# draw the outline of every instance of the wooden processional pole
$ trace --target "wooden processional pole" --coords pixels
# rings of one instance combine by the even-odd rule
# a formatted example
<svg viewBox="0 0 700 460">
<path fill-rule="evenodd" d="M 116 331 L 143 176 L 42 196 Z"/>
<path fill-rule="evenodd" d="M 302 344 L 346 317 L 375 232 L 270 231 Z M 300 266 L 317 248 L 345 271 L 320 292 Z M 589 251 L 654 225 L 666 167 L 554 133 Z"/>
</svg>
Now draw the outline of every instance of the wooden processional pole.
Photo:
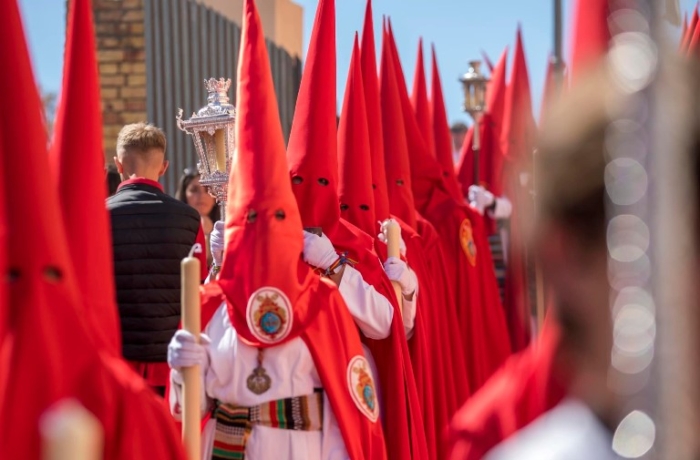
<svg viewBox="0 0 700 460">
<path fill-rule="evenodd" d="M 188 460 L 197 460 L 201 458 L 201 421 L 200 412 L 202 385 L 199 365 L 183 369 L 183 391 L 182 430 L 183 440 Z M 200 283 L 201 269 L 200 262 L 197 258 L 193 257 L 194 253 L 203 250 L 197 243 L 187 257 L 181 261 L 181 300 L 183 328 L 194 335 L 195 339 L 199 344 L 201 329 L 201 314 Z"/>
</svg>

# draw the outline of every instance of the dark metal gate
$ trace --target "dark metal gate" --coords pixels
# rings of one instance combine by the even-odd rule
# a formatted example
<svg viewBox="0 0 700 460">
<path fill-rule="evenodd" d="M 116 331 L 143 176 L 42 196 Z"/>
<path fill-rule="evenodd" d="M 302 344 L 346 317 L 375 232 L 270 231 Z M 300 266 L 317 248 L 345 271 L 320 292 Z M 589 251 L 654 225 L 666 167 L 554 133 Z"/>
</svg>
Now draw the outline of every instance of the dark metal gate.
<svg viewBox="0 0 700 460">
<path fill-rule="evenodd" d="M 197 159 L 192 141 L 176 127 L 176 116 L 179 108 L 183 108 L 185 118 L 206 104 L 206 92 L 202 81 L 207 78 L 231 78 L 233 82 L 229 95 L 235 106 L 235 83 L 241 31 L 240 26 L 207 7 L 192 0 L 144 0 L 145 19 L 147 87 L 147 104 L 148 120 L 165 130 L 168 144 L 167 155 L 171 164 L 162 182 L 170 194 L 175 194 L 179 178 L 185 168 L 195 166 Z M 301 75 L 302 62 L 268 40 L 267 44 L 283 130 L 286 138 L 290 131 Z"/>
</svg>

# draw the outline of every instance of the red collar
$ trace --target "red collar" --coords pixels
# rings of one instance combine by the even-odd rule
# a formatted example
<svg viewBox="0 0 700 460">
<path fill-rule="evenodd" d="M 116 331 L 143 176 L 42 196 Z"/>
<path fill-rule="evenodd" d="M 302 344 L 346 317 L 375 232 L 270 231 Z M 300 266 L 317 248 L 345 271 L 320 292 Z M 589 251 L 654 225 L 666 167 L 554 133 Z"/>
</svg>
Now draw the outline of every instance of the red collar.
<svg viewBox="0 0 700 460">
<path fill-rule="evenodd" d="M 144 178 L 134 178 L 121 182 L 117 190 L 119 190 L 123 187 L 128 185 L 137 184 L 149 185 L 158 189 L 162 192 L 164 192 L 163 185 L 158 182 L 150 179 Z"/>
</svg>

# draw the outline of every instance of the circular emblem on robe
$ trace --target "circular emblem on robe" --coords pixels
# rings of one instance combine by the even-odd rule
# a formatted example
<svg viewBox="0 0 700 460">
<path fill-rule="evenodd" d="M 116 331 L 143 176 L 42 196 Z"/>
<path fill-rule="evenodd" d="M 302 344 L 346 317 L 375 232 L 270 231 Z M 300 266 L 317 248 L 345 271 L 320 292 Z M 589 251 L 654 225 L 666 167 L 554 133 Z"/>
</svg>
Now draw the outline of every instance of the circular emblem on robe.
<svg viewBox="0 0 700 460">
<path fill-rule="evenodd" d="M 291 313 L 290 302 L 286 295 L 278 289 L 271 287 L 264 287 L 257 290 L 249 299 L 247 309 L 247 317 L 248 327 L 255 337 L 264 343 L 275 343 L 285 338 L 290 333 L 293 317 Z"/>
<path fill-rule="evenodd" d="M 374 380 L 370 366 L 366 358 L 358 355 L 352 358 L 348 366 L 347 377 L 348 385 L 352 398 L 359 410 L 373 422 L 377 421 L 379 414 L 379 409 Z"/>
<path fill-rule="evenodd" d="M 471 223 L 468 219 L 464 219 L 460 226 L 459 236 L 461 245 L 463 250 L 472 266 L 476 266 L 476 262 L 477 252 L 476 247 L 473 236 L 473 232 L 472 228 Z"/>
</svg>

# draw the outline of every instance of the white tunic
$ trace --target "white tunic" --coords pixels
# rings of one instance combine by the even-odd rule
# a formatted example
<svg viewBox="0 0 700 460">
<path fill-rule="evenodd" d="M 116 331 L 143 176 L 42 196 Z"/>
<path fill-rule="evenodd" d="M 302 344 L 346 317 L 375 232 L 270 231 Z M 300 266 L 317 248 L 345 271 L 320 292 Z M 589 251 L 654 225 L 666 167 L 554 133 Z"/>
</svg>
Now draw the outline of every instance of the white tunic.
<svg viewBox="0 0 700 460">
<path fill-rule="evenodd" d="M 621 460 L 612 450 L 612 437 L 587 406 L 576 400 L 570 399 L 563 402 L 499 445 L 487 454 L 486 460 Z"/>
<path fill-rule="evenodd" d="M 239 340 L 236 331 L 232 328 L 225 303 L 217 311 L 204 331 L 211 341 L 209 348 L 210 363 L 204 374 L 204 384 L 207 400 L 202 403 L 203 415 L 211 406 L 211 400 L 218 400 L 225 403 L 248 407 L 275 400 L 313 394 L 315 388 L 323 388 L 309 349 L 301 338 L 295 338 L 281 345 L 265 349 L 262 365 L 271 379 L 271 388 L 262 395 L 256 395 L 247 388 L 247 378 L 257 366 L 257 348 L 249 346 Z M 314 432 L 296 431 L 258 426 L 254 427 L 246 445 L 245 458 L 249 460 L 293 460 L 297 459 L 314 460 L 344 460 L 349 458 L 336 420 L 326 395 L 324 395 L 323 409 L 324 413 L 323 430 Z M 210 460 L 215 432 L 215 421 L 210 419 L 205 426 L 202 442 L 203 450 L 202 459 Z M 172 391 L 170 400 L 171 412 L 177 417 L 181 403 L 181 386 L 177 384 L 178 376 L 174 370 L 171 374 Z"/>
</svg>

